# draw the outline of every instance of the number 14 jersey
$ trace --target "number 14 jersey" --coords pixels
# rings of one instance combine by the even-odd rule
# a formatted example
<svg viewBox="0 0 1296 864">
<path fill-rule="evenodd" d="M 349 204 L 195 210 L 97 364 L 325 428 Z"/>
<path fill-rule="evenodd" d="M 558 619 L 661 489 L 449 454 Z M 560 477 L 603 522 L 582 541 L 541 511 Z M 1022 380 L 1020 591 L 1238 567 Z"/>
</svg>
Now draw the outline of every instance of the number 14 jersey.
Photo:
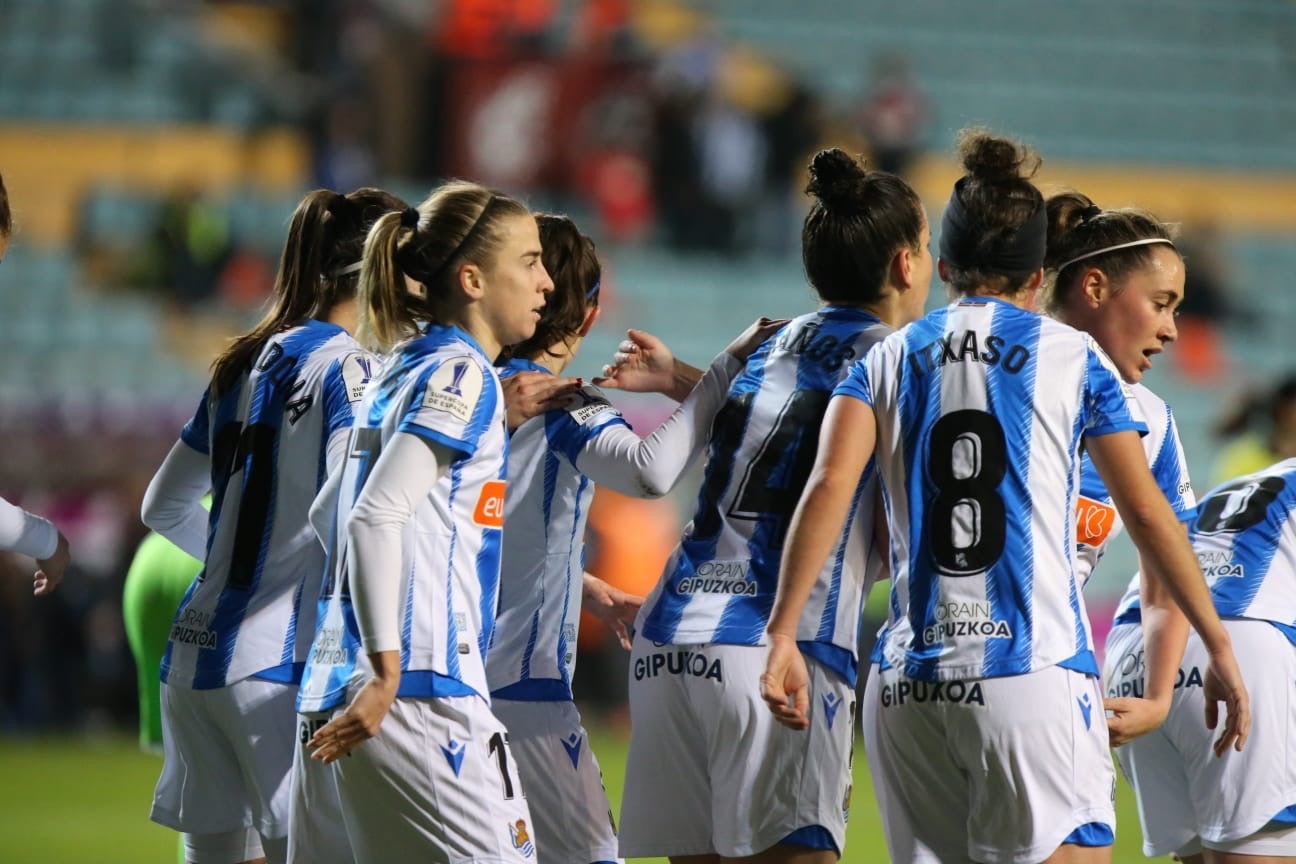
<svg viewBox="0 0 1296 864">
<path fill-rule="evenodd" d="M 703 643 L 762 645 L 777 586 L 782 546 L 789 522 L 815 460 L 820 427 L 830 394 L 852 364 L 893 330 L 873 315 L 851 307 L 827 306 L 792 321 L 751 355 L 713 423 L 704 478 L 691 522 L 640 616 L 640 630 L 649 640 L 678 644 Z M 852 681 L 864 584 L 866 542 L 871 535 L 873 494 L 861 495 L 869 483 L 871 469 L 856 491 L 849 522 L 839 538 L 802 617 L 798 638 L 803 647 Z"/>
<path fill-rule="evenodd" d="M 1056 665 L 1097 676 L 1098 672 L 1075 566 L 1075 518 L 1082 438 L 1128 430 L 1145 431 L 1130 392 L 1092 338 L 1068 326 L 994 298 L 968 298 L 931 313 L 885 341 L 852 370 L 837 392 L 872 404 L 877 420 L 876 458 L 890 525 L 892 584 L 889 619 L 879 640 L 884 666 L 901 665 L 909 677 L 929 681 L 1017 675 Z"/>
</svg>

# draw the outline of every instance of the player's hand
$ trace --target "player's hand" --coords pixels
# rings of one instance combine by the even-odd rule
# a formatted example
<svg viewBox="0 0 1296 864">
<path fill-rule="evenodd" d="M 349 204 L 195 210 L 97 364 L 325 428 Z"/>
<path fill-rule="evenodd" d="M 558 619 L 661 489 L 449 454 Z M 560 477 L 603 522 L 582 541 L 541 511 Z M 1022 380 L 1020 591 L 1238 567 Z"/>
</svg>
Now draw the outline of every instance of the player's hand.
<svg viewBox="0 0 1296 864">
<path fill-rule="evenodd" d="M 37 560 L 38 568 L 34 575 L 34 596 L 45 596 L 52 593 L 60 583 L 70 562 L 69 543 L 60 530 L 55 552 L 48 558 Z"/>
<path fill-rule="evenodd" d="M 373 677 L 364 684 L 343 713 L 335 717 L 317 731 L 310 740 L 311 758 L 327 764 L 335 761 L 369 739 L 375 737 L 396 696 L 398 681 Z"/>
<path fill-rule="evenodd" d="M 672 352 L 660 339 L 644 331 L 629 329 L 627 333 L 627 338 L 620 343 L 611 363 L 603 367 L 603 377 L 594 379 L 593 383 L 601 387 L 636 392 L 670 393 L 675 387 L 675 358 Z"/>
<path fill-rule="evenodd" d="M 745 362 L 751 354 L 791 319 L 770 319 L 762 316 L 752 323 L 727 346 L 725 351 L 741 362 Z"/>
<path fill-rule="evenodd" d="M 583 385 L 582 379 L 559 377 L 541 371 L 525 371 L 501 380 L 506 410 L 506 422 L 508 430 L 515 430 L 527 420 L 559 406 L 564 399 Z"/>
<path fill-rule="evenodd" d="M 807 666 L 795 640 L 788 636 L 780 634 L 769 634 L 770 648 L 765 671 L 760 678 L 761 695 L 778 722 L 793 729 L 803 730 L 808 728 L 809 678 Z"/>
<path fill-rule="evenodd" d="M 1242 750 L 1249 735 L 1251 720 L 1249 695 L 1231 648 L 1226 647 L 1221 652 L 1213 652 L 1204 678 L 1205 719 L 1207 727 L 1212 730 L 1217 727 L 1219 719 L 1219 702 L 1225 703 L 1227 715 L 1222 733 L 1213 746 L 1217 756 L 1222 756 L 1231 746 L 1238 751 Z"/>
<path fill-rule="evenodd" d="M 585 608 L 602 620 L 616 635 L 621 646 L 627 650 L 633 649 L 630 634 L 636 616 L 644 601 L 643 597 L 625 592 L 588 573 L 584 573 L 584 590 Z"/>
<path fill-rule="evenodd" d="M 1138 737 L 1161 727 L 1168 715 L 1170 707 L 1169 699 L 1161 701 L 1145 698 L 1119 697 L 1103 699 L 1104 710 L 1109 714 L 1107 722 L 1111 747 L 1123 746 Z"/>
</svg>

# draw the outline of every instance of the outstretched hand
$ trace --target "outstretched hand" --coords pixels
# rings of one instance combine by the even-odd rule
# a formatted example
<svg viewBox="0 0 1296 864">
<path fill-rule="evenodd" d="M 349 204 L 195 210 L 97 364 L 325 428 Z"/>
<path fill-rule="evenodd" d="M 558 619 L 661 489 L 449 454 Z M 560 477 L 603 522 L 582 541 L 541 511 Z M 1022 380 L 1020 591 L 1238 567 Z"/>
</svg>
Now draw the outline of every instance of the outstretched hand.
<svg viewBox="0 0 1296 864">
<path fill-rule="evenodd" d="M 603 367 L 603 377 L 592 380 L 597 386 L 634 392 L 669 393 L 675 383 L 675 357 L 667 345 L 657 337 L 645 331 L 630 329 L 627 333 L 627 338 L 620 343 L 611 363 Z"/>
</svg>

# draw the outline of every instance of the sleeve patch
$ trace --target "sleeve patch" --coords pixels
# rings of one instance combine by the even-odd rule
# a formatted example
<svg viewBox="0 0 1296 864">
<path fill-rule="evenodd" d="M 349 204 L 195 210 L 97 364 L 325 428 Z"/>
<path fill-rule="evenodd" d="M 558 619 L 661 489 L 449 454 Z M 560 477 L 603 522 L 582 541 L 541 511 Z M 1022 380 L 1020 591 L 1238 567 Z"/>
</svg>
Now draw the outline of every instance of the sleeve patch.
<svg viewBox="0 0 1296 864">
<path fill-rule="evenodd" d="M 475 359 L 467 355 L 447 359 L 429 376 L 422 402 L 423 407 L 445 413 L 464 423 L 469 422 L 482 393 L 484 382 L 483 372 Z"/>
<path fill-rule="evenodd" d="M 616 412 L 615 408 L 600 390 L 587 386 L 572 394 L 568 397 L 563 407 L 575 422 L 581 425 L 587 425 L 605 412 Z"/>
<path fill-rule="evenodd" d="M 372 376 L 372 368 L 373 358 L 365 354 L 357 352 L 349 355 L 344 358 L 341 365 L 341 373 L 347 400 L 353 404 L 359 402 L 362 398 L 367 384 Z"/>
</svg>

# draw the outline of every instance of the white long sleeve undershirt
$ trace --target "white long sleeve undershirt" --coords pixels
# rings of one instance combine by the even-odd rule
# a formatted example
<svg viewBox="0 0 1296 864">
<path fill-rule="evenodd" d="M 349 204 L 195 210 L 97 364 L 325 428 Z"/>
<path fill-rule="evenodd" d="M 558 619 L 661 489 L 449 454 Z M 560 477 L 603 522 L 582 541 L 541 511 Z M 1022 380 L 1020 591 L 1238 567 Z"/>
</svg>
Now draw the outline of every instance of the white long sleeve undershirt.
<svg viewBox="0 0 1296 864">
<path fill-rule="evenodd" d="M 27 511 L 5 500 L 0 497 L 0 550 L 14 551 L 35 559 L 45 559 L 51 557 L 56 550 L 58 541 L 58 531 L 49 520 Z"/>
<path fill-rule="evenodd" d="M 200 561 L 205 560 L 209 514 L 202 504 L 202 498 L 211 488 L 209 456 L 195 450 L 181 440 L 177 440 L 151 480 L 143 498 L 141 518 L 145 525 L 160 534 L 187 553 Z"/>
<path fill-rule="evenodd" d="M 715 358 L 707 372 L 675 411 L 649 437 L 641 438 L 626 426 L 612 426 L 594 437 L 578 455 L 576 467 L 596 483 L 622 493 L 640 497 L 660 497 L 670 492 L 691 463 L 707 444 L 714 418 L 725 400 L 731 383 L 744 364 L 728 353 L 722 353 Z"/>
<path fill-rule="evenodd" d="M 441 477 L 447 473 L 454 455 L 450 449 L 409 433 L 396 433 L 384 448 L 347 519 L 348 561 L 352 601 L 364 651 L 369 654 L 399 650 L 401 643 L 400 611 L 402 568 L 402 532 L 418 506 Z"/>
</svg>

